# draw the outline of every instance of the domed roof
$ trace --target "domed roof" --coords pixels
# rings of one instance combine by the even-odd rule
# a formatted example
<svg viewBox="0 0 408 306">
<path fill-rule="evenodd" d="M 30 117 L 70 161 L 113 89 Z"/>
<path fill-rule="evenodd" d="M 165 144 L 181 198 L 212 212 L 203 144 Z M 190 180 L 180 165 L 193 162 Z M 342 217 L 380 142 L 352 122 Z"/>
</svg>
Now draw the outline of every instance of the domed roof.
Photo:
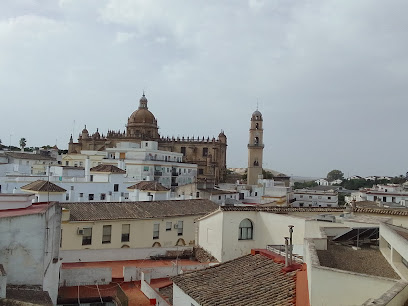
<svg viewBox="0 0 408 306">
<path fill-rule="evenodd" d="M 260 113 L 257 109 L 252 115 L 253 116 L 262 116 L 261 111 Z"/>
<path fill-rule="evenodd" d="M 154 115 L 148 110 L 147 103 L 148 101 L 144 93 L 143 94 L 139 101 L 139 106 L 138 110 L 134 111 L 131 115 L 128 120 L 128 125 L 143 123 L 152 124 L 157 124 Z"/>
<path fill-rule="evenodd" d="M 140 108 L 132 113 L 130 117 L 129 116 L 128 124 L 135 123 L 147 123 L 154 124 L 155 122 L 155 118 L 153 114 L 147 109 L 143 108 Z"/>
<path fill-rule="evenodd" d="M 88 133 L 88 130 L 86 128 L 86 124 L 84 128 L 82 131 L 82 133 Z"/>
</svg>

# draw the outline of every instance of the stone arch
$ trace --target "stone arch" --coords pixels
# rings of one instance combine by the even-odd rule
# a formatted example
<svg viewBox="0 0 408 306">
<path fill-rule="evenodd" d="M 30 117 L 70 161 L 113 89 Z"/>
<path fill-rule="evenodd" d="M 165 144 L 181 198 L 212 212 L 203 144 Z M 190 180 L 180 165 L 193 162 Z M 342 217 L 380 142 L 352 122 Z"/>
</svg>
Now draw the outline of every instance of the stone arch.
<svg viewBox="0 0 408 306">
<path fill-rule="evenodd" d="M 121 248 L 130 248 L 129 245 L 124 244 Z"/>
<path fill-rule="evenodd" d="M 153 247 L 161 247 L 161 244 L 158 242 L 154 242 L 152 246 Z"/>
<path fill-rule="evenodd" d="M 183 238 L 179 238 L 177 241 L 176 246 L 185 246 L 186 244 L 184 239 Z"/>
</svg>

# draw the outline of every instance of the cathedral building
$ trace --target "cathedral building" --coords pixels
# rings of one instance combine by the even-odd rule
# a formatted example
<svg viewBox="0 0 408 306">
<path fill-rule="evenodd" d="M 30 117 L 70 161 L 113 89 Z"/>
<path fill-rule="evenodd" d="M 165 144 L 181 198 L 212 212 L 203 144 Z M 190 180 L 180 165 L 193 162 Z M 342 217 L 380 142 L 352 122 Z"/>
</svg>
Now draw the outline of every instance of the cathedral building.
<svg viewBox="0 0 408 306">
<path fill-rule="evenodd" d="M 139 144 L 143 141 L 158 141 L 158 150 L 163 150 L 182 153 L 184 157 L 183 161 L 189 163 L 198 164 L 198 169 L 197 182 L 202 183 L 206 182 L 216 184 L 225 180 L 226 170 L 226 160 L 227 138 L 222 130 L 217 139 L 208 137 L 190 137 L 163 137 L 159 135 L 157 120 L 153 114 L 148 109 L 148 101 L 144 93 L 139 102 L 139 108 L 131 114 L 128 120 L 125 131 L 117 131 L 109 130 L 106 136 L 100 134 L 98 130 L 92 134 L 89 133 L 85 126 L 78 138 L 78 142 L 74 143 L 72 135 L 69 144 L 68 153 L 72 154 L 79 153 L 83 150 L 88 150 L 103 151 L 108 148 L 116 147 L 117 143 L 130 142 Z"/>
</svg>

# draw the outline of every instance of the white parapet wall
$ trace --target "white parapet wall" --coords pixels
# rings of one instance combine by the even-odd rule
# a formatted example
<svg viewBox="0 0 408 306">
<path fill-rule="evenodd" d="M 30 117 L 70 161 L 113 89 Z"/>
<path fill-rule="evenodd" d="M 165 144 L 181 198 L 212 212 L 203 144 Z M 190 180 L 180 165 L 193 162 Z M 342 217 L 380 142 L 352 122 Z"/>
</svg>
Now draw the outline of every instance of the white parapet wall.
<svg viewBox="0 0 408 306">
<path fill-rule="evenodd" d="M 198 264 L 194 263 L 191 265 L 182 264 L 184 265 L 177 264 L 176 260 L 172 261 L 172 266 L 165 266 L 161 267 L 147 268 L 131 266 L 125 266 L 123 269 L 124 281 L 137 281 L 141 279 L 141 272 L 143 271 L 150 274 L 151 279 L 166 278 L 180 274 L 183 271 L 191 271 L 203 269 L 210 266 L 207 264 Z"/>
<path fill-rule="evenodd" d="M 94 285 L 99 284 L 97 285 L 109 284 L 112 280 L 112 269 L 109 267 L 105 268 L 105 267 L 98 268 L 78 268 L 60 269 L 60 286 L 75 286 L 90 285 Z"/>
<path fill-rule="evenodd" d="M 116 261 L 150 259 L 150 256 L 156 256 L 165 255 L 167 251 L 177 251 L 192 250 L 192 246 L 180 246 L 176 247 L 170 247 L 138 248 L 103 249 L 93 250 L 89 249 L 81 250 L 60 250 L 60 258 L 63 263 L 82 262 Z"/>
</svg>

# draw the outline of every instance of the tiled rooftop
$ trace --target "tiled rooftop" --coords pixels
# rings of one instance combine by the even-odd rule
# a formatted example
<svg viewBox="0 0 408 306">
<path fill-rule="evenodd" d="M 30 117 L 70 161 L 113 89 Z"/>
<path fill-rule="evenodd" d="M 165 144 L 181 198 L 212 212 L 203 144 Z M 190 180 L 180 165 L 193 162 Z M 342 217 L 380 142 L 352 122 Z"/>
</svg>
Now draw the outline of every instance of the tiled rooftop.
<svg viewBox="0 0 408 306">
<path fill-rule="evenodd" d="M 318 257 L 321 265 L 324 266 L 352 272 L 365 274 L 396 279 L 400 279 L 398 276 L 379 250 L 368 248 L 363 248 L 356 250 L 353 249 L 349 246 L 340 245 L 332 243 L 328 243 L 328 247 L 327 250 L 317 250 Z"/>
<path fill-rule="evenodd" d="M 67 191 L 63 188 L 51 182 L 50 182 L 43 180 L 37 180 L 21 187 L 21 190 L 35 191 L 42 192 L 65 192 Z"/>
<path fill-rule="evenodd" d="M 297 270 L 287 272 L 283 272 L 284 264 L 280 262 L 261 254 L 247 255 L 221 264 L 213 267 L 189 273 L 186 273 L 172 278 L 173 282 L 198 303 L 203 306 L 210 305 L 276 305 L 295 305 L 296 299 L 296 276 Z"/>
<path fill-rule="evenodd" d="M 48 292 L 44 291 L 38 286 L 16 285 L 7 285 L 6 291 L 6 295 L 7 299 L 15 301 L 15 303 L 11 303 L 8 305 L 28 305 L 26 303 L 30 303 L 29 305 L 42 305 L 51 306 L 53 305 Z M 17 301 L 21 302 L 23 303 L 17 303 Z M 2 304 L 1 300 L 0 302 L 1 306 Z"/>
<path fill-rule="evenodd" d="M 194 199 L 190 200 L 178 200 L 129 202 L 96 202 L 60 203 L 61 206 L 70 210 L 70 221 L 90 221 L 105 220 L 128 219 L 143 219 L 158 218 L 178 216 L 196 216 L 204 215 L 217 209 L 219 206 L 211 201 L 203 199 Z"/>
<path fill-rule="evenodd" d="M 42 203 L 44 204 L 34 204 L 26 208 L 17 209 L 1 210 L 0 211 L 0 218 L 15 217 L 27 215 L 37 214 L 41 214 L 45 212 L 46 212 L 50 205 L 46 203 Z"/>
<path fill-rule="evenodd" d="M 13 158 L 20 159 L 41 160 L 50 160 L 55 161 L 56 159 L 52 157 L 44 155 L 38 154 L 34 154 L 18 152 L 7 152 L 4 154 Z"/>
<path fill-rule="evenodd" d="M 168 191 L 169 189 L 165 187 L 161 184 L 155 181 L 142 181 L 129 187 L 126 188 L 129 189 L 134 189 L 148 191 Z"/>
<path fill-rule="evenodd" d="M 258 211 L 276 213 L 288 213 L 311 212 L 320 213 L 324 212 L 328 213 L 333 212 L 342 212 L 346 210 L 344 207 L 315 207 L 305 207 L 301 208 L 295 207 L 281 207 L 277 206 L 273 207 L 272 206 L 266 207 L 262 207 L 258 206 L 222 206 L 219 208 L 223 211 Z M 408 216 L 408 209 L 388 208 L 372 208 L 358 207 L 354 209 L 354 213 L 368 213 L 386 215 L 395 215 Z"/>
<path fill-rule="evenodd" d="M 101 164 L 99 165 L 94 167 L 90 169 L 90 171 L 95 172 L 105 172 L 119 174 L 125 174 L 126 172 L 126 171 L 117 167 L 117 166 L 105 164 Z"/>
</svg>

